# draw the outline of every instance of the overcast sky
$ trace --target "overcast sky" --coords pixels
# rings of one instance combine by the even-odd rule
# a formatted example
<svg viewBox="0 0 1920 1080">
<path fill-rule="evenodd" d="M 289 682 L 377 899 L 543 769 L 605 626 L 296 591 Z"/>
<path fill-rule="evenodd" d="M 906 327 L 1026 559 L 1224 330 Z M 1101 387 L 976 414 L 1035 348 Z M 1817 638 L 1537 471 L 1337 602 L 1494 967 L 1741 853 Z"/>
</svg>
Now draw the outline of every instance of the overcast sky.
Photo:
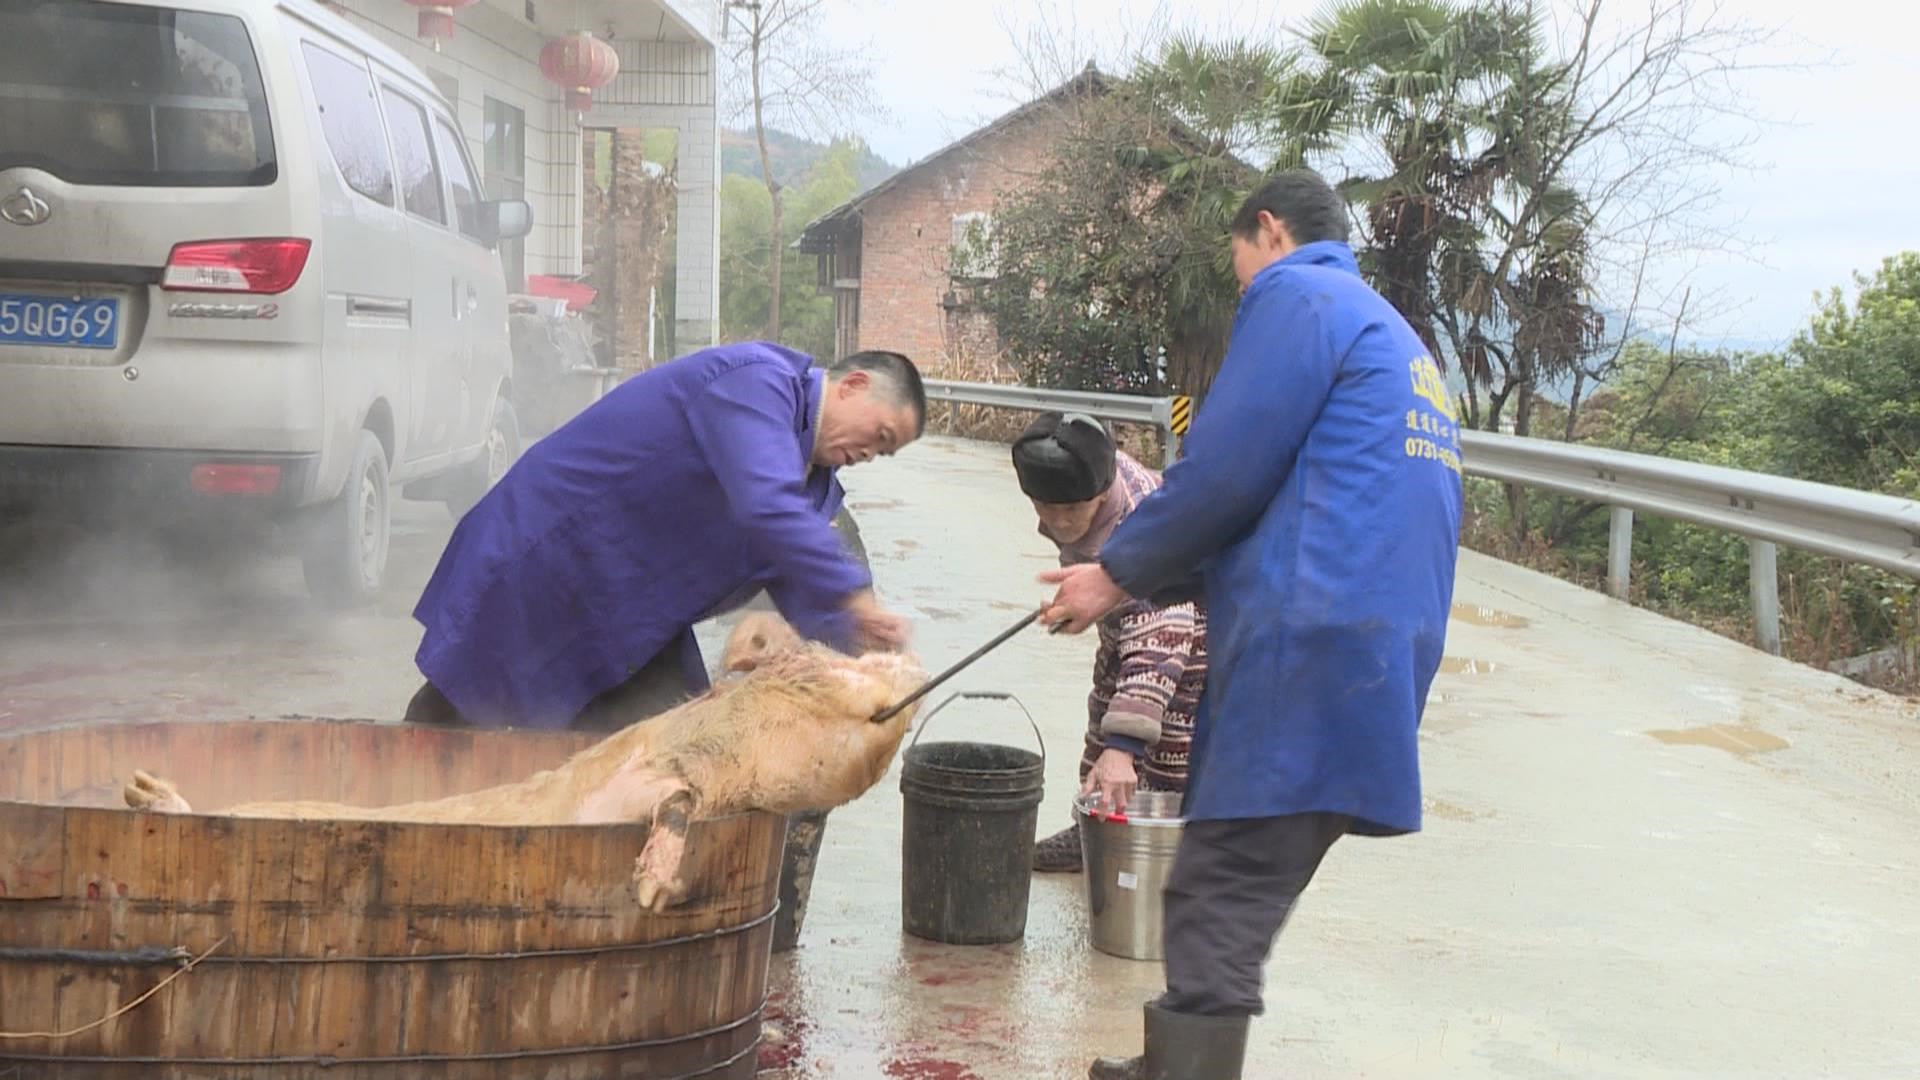
<svg viewBox="0 0 1920 1080">
<path fill-rule="evenodd" d="M 1888 0 L 1726 0 L 1725 10 L 1794 35 L 1796 55 L 1834 61 L 1819 70 L 1749 74 L 1743 89 L 1756 114 L 1775 123 L 1746 154 L 1761 168 L 1724 177 L 1726 209 L 1743 214 L 1759 261 L 1721 256 L 1664 268 L 1670 279 L 1685 279 L 1700 293 L 1720 293 L 1731 306 L 1695 329 L 1702 339 L 1741 342 L 1784 339 L 1803 323 L 1815 291 L 1846 284 L 1854 271 L 1871 271 L 1885 255 L 1920 247 L 1920 114 L 1913 87 L 1920 68 L 1920 5 Z M 1167 17 L 1168 3 L 1142 0 L 844 0 L 832 8 L 828 32 L 839 42 L 870 42 L 879 93 L 891 115 L 861 132 L 878 153 L 898 165 L 923 157 L 1029 96 L 1025 82 L 1006 77 L 1022 65 L 1022 42 L 1038 28 L 1079 56 L 1074 69 L 1091 55 L 1112 66 Z M 1286 0 L 1180 0 L 1175 26 L 1212 33 L 1281 35 L 1320 4 Z M 1644 6 L 1621 0 L 1621 12 Z"/>
</svg>

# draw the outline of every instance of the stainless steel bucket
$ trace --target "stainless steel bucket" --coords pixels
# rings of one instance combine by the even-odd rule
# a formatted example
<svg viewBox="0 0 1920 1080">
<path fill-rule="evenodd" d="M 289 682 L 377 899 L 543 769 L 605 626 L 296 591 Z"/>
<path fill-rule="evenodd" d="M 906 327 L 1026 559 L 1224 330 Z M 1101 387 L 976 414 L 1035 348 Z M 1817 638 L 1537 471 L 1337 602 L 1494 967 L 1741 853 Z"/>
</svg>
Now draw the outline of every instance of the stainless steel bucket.
<svg viewBox="0 0 1920 1080">
<path fill-rule="evenodd" d="M 1137 791 L 1122 816 L 1111 816 L 1089 806 L 1090 797 L 1075 799 L 1074 809 L 1082 847 L 1093 946 L 1101 952 L 1137 960 L 1163 960 L 1163 890 L 1173 865 L 1183 823 L 1179 815 L 1180 793 Z"/>
</svg>

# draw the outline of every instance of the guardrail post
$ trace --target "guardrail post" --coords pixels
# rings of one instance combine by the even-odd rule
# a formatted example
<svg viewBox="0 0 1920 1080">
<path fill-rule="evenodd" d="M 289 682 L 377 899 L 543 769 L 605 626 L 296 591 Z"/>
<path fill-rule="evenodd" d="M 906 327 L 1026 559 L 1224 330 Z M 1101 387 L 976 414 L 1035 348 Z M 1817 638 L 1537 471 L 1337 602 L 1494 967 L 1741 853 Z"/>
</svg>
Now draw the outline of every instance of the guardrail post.
<svg viewBox="0 0 1920 1080">
<path fill-rule="evenodd" d="M 1769 541 L 1749 539 L 1750 592 L 1757 642 L 1760 648 L 1773 655 L 1779 656 L 1782 650 L 1780 632 L 1776 544 Z"/>
<path fill-rule="evenodd" d="M 1169 397 L 1154 398 L 1153 408 L 1155 421 L 1163 438 L 1163 457 L 1162 468 L 1170 467 L 1177 458 L 1179 446 L 1179 436 L 1174 432 L 1172 410 L 1173 400 Z"/>
<path fill-rule="evenodd" d="M 1612 506 L 1610 510 L 1607 583 L 1609 595 L 1622 601 L 1630 599 L 1630 579 L 1632 532 L 1634 512 L 1630 507 Z"/>
</svg>

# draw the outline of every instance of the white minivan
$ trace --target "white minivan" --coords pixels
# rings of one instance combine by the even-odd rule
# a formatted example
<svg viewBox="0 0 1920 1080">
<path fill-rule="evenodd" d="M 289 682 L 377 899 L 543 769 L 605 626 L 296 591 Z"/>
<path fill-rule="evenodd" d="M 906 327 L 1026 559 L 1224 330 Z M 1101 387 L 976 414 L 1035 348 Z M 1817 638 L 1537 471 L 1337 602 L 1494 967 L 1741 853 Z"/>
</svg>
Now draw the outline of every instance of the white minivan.
<svg viewBox="0 0 1920 1080">
<path fill-rule="evenodd" d="M 454 112 L 422 71 L 334 13 L 304 0 L 0 0 L 0 521 L 112 508 L 269 522 L 297 542 L 312 593 L 343 605 L 371 598 L 385 577 L 392 491 L 446 502 L 458 513 L 480 496 L 517 452 L 505 281 L 497 245 L 531 230 L 529 205 L 485 198 Z"/>
</svg>

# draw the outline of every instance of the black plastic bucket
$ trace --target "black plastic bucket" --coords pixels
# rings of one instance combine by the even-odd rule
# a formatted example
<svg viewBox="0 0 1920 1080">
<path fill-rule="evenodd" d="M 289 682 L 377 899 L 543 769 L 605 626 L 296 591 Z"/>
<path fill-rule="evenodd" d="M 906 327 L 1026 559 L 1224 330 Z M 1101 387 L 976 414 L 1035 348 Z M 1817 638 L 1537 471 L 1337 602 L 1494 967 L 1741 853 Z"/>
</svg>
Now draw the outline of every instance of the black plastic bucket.
<svg viewBox="0 0 1920 1080">
<path fill-rule="evenodd" d="M 951 695 L 929 714 L 903 757 L 902 908 L 904 930 L 913 936 L 948 944 L 995 944 L 1022 938 L 1027 920 L 1035 830 L 1044 785 L 1045 747 L 1036 723 L 1026 715 L 1040 744 L 1040 753 L 1010 746 L 972 742 L 917 743 L 932 718 L 956 698 L 1008 700 L 1027 711 L 1010 693 L 964 692 Z"/>
</svg>

